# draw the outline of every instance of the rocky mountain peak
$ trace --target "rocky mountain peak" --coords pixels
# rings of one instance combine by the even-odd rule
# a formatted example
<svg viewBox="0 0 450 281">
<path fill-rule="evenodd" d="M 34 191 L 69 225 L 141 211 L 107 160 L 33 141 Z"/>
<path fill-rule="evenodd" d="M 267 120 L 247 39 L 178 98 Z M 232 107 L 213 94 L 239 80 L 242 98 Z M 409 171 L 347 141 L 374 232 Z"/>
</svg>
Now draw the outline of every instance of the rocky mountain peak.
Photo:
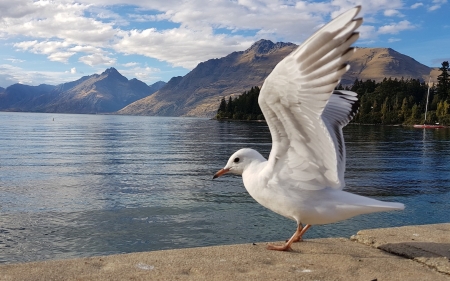
<svg viewBox="0 0 450 281">
<path fill-rule="evenodd" d="M 32 86 L 17 84 L 12 85 L 3 91 L 0 91 L 0 110 L 13 111 L 49 112 L 70 113 L 98 113 L 113 112 L 118 110 L 133 102 L 148 96 L 163 87 L 165 83 L 160 81 L 150 86 L 143 82 L 136 79 L 129 80 L 118 72 L 115 68 L 109 68 L 99 75 L 95 74 L 89 76 L 85 76 L 75 81 L 69 82 L 54 86 L 42 84 L 38 86 Z"/>
<path fill-rule="evenodd" d="M 258 54 L 266 54 L 270 52 L 274 46 L 275 45 L 272 41 L 263 39 L 261 39 L 253 44 L 246 52 L 250 52 L 252 51 Z"/>
<path fill-rule="evenodd" d="M 272 53 L 274 51 L 278 49 L 280 49 L 287 46 L 292 46 L 296 45 L 292 43 L 287 43 L 281 42 L 273 43 L 272 41 L 264 39 L 261 39 L 253 44 L 250 48 L 245 51 L 245 53 L 252 52 L 259 55 Z"/>
<path fill-rule="evenodd" d="M 122 82 L 128 82 L 128 79 L 121 74 L 113 67 L 107 69 L 100 75 L 102 76 L 106 76 L 113 79 L 118 80 Z"/>
<path fill-rule="evenodd" d="M 101 74 L 105 74 L 118 75 L 122 75 L 113 67 L 107 69 Z"/>
</svg>

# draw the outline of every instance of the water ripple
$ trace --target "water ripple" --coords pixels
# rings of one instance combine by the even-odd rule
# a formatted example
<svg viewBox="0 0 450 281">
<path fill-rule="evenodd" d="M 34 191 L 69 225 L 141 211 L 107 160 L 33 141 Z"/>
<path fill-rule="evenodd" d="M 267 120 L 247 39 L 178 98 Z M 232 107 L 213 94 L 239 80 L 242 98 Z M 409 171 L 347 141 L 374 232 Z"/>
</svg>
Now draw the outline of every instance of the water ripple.
<svg viewBox="0 0 450 281">
<path fill-rule="evenodd" d="M 212 175 L 225 164 L 231 154 L 242 147 L 250 147 L 258 150 L 267 157 L 271 148 L 270 135 L 265 123 L 219 122 L 205 119 L 140 117 L 130 116 L 10 113 L 0 113 L 0 262 L 4 263 L 78 257 L 141 251 L 287 239 L 295 229 L 295 223 L 269 211 L 258 204 L 248 195 L 239 177 L 230 176 L 212 181 Z M 360 229 L 415 224 L 448 222 L 450 193 L 450 130 L 425 131 L 399 127 L 351 126 L 345 128 L 348 158 L 346 176 L 347 190 L 383 200 L 404 202 L 406 211 L 365 215 L 336 224 L 312 227 L 306 238 L 321 237 L 350 236 Z"/>
</svg>

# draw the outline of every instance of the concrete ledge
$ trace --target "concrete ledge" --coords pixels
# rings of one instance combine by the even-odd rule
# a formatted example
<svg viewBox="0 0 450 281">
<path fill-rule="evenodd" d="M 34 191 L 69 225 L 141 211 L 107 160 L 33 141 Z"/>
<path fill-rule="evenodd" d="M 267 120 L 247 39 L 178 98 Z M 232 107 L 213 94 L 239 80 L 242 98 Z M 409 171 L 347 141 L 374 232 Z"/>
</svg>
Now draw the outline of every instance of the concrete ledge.
<svg viewBox="0 0 450 281">
<path fill-rule="evenodd" d="M 440 272 L 448 274 L 450 279 L 450 223 L 448 224 L 439 224 L 420 226 L 409 226 L 392 228 L 365 230 L 360 231 L 355 235 L 350 238 L 353 240 L 377 248 L 390 253 L 408 258 L 424 264 Z"/>
<path fill-rule="evenodd" d="M 361 231 L 350 240 L 345 238 L 314 239 L 295 244 L 292 252 L 279 252 L 266 250 L 266 243 L 223 246 L 147 252 L 98 257 L 4 265 L 0 265 L 0 280 L 289 280 L 438 280 L 450 280 L 450 275 L 443 273 L 440 262 L 438 267 L 424 262 L 419 258 L 440 258 L 445 269 L 445 262 L 449 263 L 449 236 L 450 224 L 440 224 L 399 228 L 368 230 Z M 421 250 L 413 254 L 408 250 L 402 251 L 392 250 L 400 247 L 388 247 L 391 254 L 383 250 L 384 245 L 411 245 L 406 243 L 413 243 L 414 247 Z M 391 253 L 401 252 L 401 257 Z"/>
</svg>

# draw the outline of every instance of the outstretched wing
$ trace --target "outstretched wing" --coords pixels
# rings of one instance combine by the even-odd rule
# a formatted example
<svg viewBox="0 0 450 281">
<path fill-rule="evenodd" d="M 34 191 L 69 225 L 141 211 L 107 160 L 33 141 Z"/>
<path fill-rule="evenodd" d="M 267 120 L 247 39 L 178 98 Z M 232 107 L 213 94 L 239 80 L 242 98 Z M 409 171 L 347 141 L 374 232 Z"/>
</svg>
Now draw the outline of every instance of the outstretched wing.
<svg viewBox="0 0 450 281">
<path fill-rule="evenodd" d="M 289 182 L 289 184 L 299 188 L 315 190 L 327 187 L 340 188 L 344 187 L 343 176 L 345 168 L 345 149 L 342 133 L 342 127 L 348 123 L 355 112 L 353 105 L 356 101 L 356 94 L 342 91 L 333 95 L 333 91 L 342 76 L 350 67 L 346 63 L 355 50 L 349 46 L 357 40 L 359 35 L 355 30 L 361 25 L 362 19 L 354 19 L 360 10 L 359 5 L 339 16 L 323 27 L 277 65 L 269 76 L 265 80 L 258 100 L 270 130 L 272 138 L 272 149 L 264 172 L 268 177 L 269 185 Z"/>
</svg>

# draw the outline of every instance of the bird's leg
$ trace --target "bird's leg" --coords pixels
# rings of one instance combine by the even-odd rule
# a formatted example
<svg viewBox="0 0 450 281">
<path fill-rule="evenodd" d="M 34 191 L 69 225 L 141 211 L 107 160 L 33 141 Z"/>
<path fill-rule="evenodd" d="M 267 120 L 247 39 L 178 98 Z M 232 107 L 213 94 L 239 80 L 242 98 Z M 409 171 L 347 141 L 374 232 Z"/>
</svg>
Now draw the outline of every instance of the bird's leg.
<svg viewBox="0 0 450 281">
<path fill-rule="evenodd" d="M 309 229 L 311 225 L 307 224 L 304 228 L 301 223 L 299 223 L 296 231 L 290 239 L 283 245 L 282 246 L 270 245 L 267 246 L 267 249 L 271 250 L 286 251 L 290 250 L 291 248 L 292 243 L 296 242 L 301 241 L 302 237 L 303 234 Z"/>
<path fill-rule="evenodd" d="M 312 226 L 308 224 L 304 227 L 303 228 L 302 224 L 299 224 L 299 228 L 298 226 L 296 233 L 294 234 L 297 234 L 298 232 L 298 234 L 294 240 L 293 242 L 299 242 L 303 241 L 302 237 L 305 232 Z M 299 233 L 299 229 L 300 227 L 300 231 Z"/>
<path fill-rule="evenodd" d="M 296 233 L 295 231 L 296 238 L 294 238 L 293 242 L 299 242 L 303 241 L 302 237 L 305 232 L 312 226 L 310 225 L 306 225 L 304 228 L 301 222 L 298 226 Z M 289 240 L 290 239 L 286 239 L 285 242 L 288 242 Z"/>
</svg>

